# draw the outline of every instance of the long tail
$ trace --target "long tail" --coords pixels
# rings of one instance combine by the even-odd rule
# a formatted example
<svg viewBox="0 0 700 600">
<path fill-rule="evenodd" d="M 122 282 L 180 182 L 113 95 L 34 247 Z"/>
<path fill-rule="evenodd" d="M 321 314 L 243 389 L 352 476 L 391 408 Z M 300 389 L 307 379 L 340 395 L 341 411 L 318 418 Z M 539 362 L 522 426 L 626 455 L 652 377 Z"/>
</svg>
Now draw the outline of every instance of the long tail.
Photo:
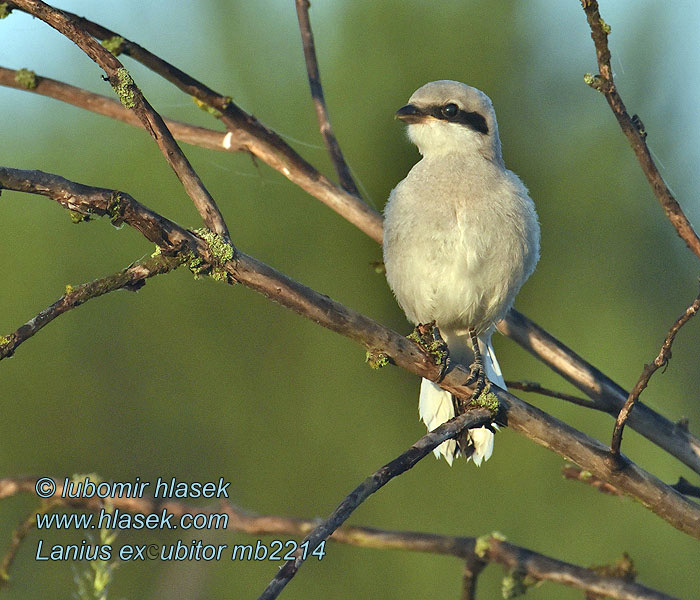
<svg viewBox="0 0 700 600">
<path fill-rule="evenodd" d="M 419 402 L 419 415 L 430 432 L 456 415 L 452 395 L 429 380 L 423 379 L 421 383 Z M 489 459 L 493 452 L 494 434 L 491 430 L 485 427 L 467 430 L 467 440 L 473 448 L 473 453 L 467 459 L 471 458 L 477 466 Z M 486 375 L 489 380 L 500 387 L 506 388 L 505 383 L 488 334 L 479 338 L 479 345 L 483 358 Z M 441 332 L 448 345 L 452 359 L 467 364 L 473 360 L 471 346 L 468 341 L 468 336 L 452 334 L 448 332 Z M 451 439 L 443 443 L 433 451 L 437 459 L 442 455 L 450 465 L 459 452 L 455 439 Z"/>
</svg>

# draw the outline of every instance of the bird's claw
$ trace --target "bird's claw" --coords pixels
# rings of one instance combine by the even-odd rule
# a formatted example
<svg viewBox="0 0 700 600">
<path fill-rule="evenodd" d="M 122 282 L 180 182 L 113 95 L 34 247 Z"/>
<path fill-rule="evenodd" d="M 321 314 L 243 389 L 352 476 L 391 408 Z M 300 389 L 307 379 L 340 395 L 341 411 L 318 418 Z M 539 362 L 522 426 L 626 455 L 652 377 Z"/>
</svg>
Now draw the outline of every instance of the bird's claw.
<svg viewBox="0 0 700 600">
<path fill-rule="evenodd" d="M 406 336 L 415 342 L 429 354 L 432 356 L 436 364 L 440 369 L 436 382 L 439 383 L 443 380 L 448 370 L 449 362 L 449 351 L 446 343 L 441 336 L 439 330 L 434 321 L 426 324 L 417 324 L 412 333 Z"/>
<path fill-rule="evenodd" d="M 465 384 L 468 386 L 476 383 L 475 388 L 471 396 L 471 400 L 477 399 L 483 391 L 488 389 L 489 382 L 486 376 L 483 360 L 475 331 L 471 328 L 469 332 L 471 340 L 474 356 L 474 361 L 469 367 L 470 374 Z"/>
</svg>

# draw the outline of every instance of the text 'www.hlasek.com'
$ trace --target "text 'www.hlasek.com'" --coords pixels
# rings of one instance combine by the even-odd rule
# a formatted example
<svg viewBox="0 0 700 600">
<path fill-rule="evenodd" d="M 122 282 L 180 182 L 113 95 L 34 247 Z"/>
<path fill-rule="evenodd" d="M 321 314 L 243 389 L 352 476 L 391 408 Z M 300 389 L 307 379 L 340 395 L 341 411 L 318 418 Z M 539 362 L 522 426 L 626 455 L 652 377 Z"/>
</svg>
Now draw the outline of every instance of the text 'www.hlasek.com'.
<svg viewBox="0 0 700 600">
<path fill-rule="evenodd" d="M 311 548 L 308 541 L 300 543 L 294 540 L 255 541 L 248 544 L 220 544 L 206 543 L 203 539 L 177 540 L 172 543 L 116 543 L 116 532 L 147 530 L 181 530 L 189 533 L 228 529 L 229 513 L 189 507 L 185 513 L 183 505 L 173 502 L 190 499 L 227 499 L 229 483 L 222 478 L 217 481 L 203 482 L 186 482 L 171 478 L 158 478 L 155 483 L 144 481 L 139 478 L 129 482 L 107 482 L 86 476 L 78 479 L 65 478 L 61 481 L 46 476 L 36 480 L 35 491 L 40 498 L 52 499 L 68 506 L 84 506 L 93 512 L 40 512 L 36 514 L 36 528 L 41 532 L 53 530 L 75 530 L 89 532 L 79 543 L 51 543 L 42 538 L 38 542 L 35 557 L 36 561 L 219 561 L 223 559 L 235 561 L 284 561 L 313 556 L 320 560 L 325 556 L 325 541 Z"/>
</svg>

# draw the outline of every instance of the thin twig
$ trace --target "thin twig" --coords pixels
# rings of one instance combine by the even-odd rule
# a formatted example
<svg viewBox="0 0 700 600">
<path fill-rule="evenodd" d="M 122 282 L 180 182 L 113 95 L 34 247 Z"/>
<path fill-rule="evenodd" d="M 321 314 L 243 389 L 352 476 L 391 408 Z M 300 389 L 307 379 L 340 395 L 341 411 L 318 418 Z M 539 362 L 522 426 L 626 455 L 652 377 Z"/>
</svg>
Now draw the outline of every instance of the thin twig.
<svg viewBox="0 0 700 600">
<path fill-rule="evenodd" d="M 629 395 L 625 404 L 618 414 L 613 432 L 610 450 L 613 455 L 619 454 L 625 424 L 641 393 L 647 386 L 652 376 L 658 369 L 667 365 L 671 357 L 671 349 L 674 339 L 681 327 L 691 319 L 700 309 L 700 293 L 686 310 L 674 323 L 668 333 L 657 356 L 652 363 L 645 365 L 642 374 Z"/>
<path fill-rule="evenodd" d="M 488 563 L 474 553 L 466 557 L 463 572 L 461 600 L 476 600 L 476 594 L 478 578 L 481 573 Z"/>
<path fill-rule="evenodd" d="M 600 75 L 588 80 L 589 85 L 603 93 L 623 132 L 627 138 L 656 197 L 672 225 L 691 251 L 700 259 L 700 239 L 660 174 L 646 144 L 646 133 L 640 125 L 641 121 L 636 116 L 630 117 L 615 85 L 610 64 L 611 55 L 608 45 L 608 38 L 610 28 L 601 17 L 597 0 L 580 0 L 587 18 L 595 46 L 597 61 Z"/>
<path fill-rule="evenodd" d="M 124 107 L 120 102 L 108 97 L 79 88 L 66 83 L 35 74 L 35 87 L 28 88 L 16 81 L 17 70 L 0 67 L 0 85 L 56 99 L 72 105 L 128 124 L 143 129 L 145 125 L 134 112 Z M 245 149 L 237 144 L 230 134 L 192 125 L 169 119 L 164 119 L 165 124 L 177 140 L 204 148 L 219 151 L 238 152 Z"/>
<path fill-rule="evenodd" d="M 671 487 L 680 493 L 689 496 L 700 498 L 700 486 L 696 486 L 691 484 L 684 477 L 679 477 L 678 482 L 670 487 Z"/>
<path fill-rule="evenodd" d="M 309 0 L 296 0 L 296 7 L 310 89 L 315 108 L 320 131 L 338 176 L 341 187 L 354 196 L 361 196 L 352 177 L 348 166 L 344 158 L 339 144 L 333 132 L 324 97 L 309 15 Z"/>
<path fill-rule="evenodd" d="M 105 71 L 112 86 L 118 94 L 123 104 L 135 112 L 158 145 L 164 157 L 175 173 L 200 214 L 206 226 L 217 234 L 228 237 L 228 229 L 216 203 L 194 170 L 158 113 L 152 108 L 120 61 L 87 33 L 78 21 L 68 14 L 54 8 L 40 0 L 14 0 L 13 4 L 45 22 L 71 40 Z"/>
<path fill-rule="evenodd" d="M 501 408 L 499 421 L 539 444 L 578 464 L 596 476 L 611 483 L 640 502 L 675 527 L 696 538 L 700 538 L 700 507 L 689 500 L 632 462 L 627 463 L 623 469 L 610 464 L 608 448 L 599 442 L 546 413 L 494 386 L 490 389 L 497 395 Z M 358 342 L 367 349 L 382 352 L 397 365 L 420 376 L 436 381 L 440 375 L 440 368 L 424 350 L 406 338 L 375 321 L 309 288 L 242 252 L 236 251 L 232 259 L 218 266 L 228 274 L 230 280 L 239 282 L 318 324 Z M 124 222 L 142 230 L 158 232 L 176 252 L 187 246 L 207 263 L 217 261 L 211 249 L 203 239 L 125 197 Z M 439 385 L 459 398 L 470 399 L 473 389 L 462 384 L 470 376 L 466 367 L 455 365 Z M 71 202 L 89 213 L 91 195 L 72 197 Z M 5 185 L 2 172 L 18 174 L 16 170 L 0 168 L 0 184 Z M 51 182 L 51 175 L 40 174 L 43 182 Z M 25 171 L 27 178 L 33 178 L 39 172 Z M 51 195 L 46 189 L 44 195 Z"/>
<path fill-rule="evenodd" d="M 550 581 L 576 588 L 592 591 L 620 600 L 675 600 L 671 597 L 639 584 L 625 582 L 615 578 L 595 573 L 589 569 L 570 564 L 510 543 L 495 544 L 491 542 L 481 558 L 484 562 L 502 564 L 510 570 L 515 568 L 541 581 Z M 334 531 L 329 540 L 357 547 L 380 549 L 391 549 L 455 557 L 466 560 L 475 555 L 476 538 L 472 537 L 461 537 L 409 531 L 391 531 L 359 526 L 344 526 Z M 258 515 L 227 502 L 208 507 L 196 507 L 202 514 L 223 513 L 228 516 L 227 530 L 245 533 L 252 536 L 285 534 L 302 538 L 318 526 L 318 519 L 304 519 L 274 515 Z M 192 504 L 172 500 L 165 502 L 144 496 L 132 498 L 124 496 L 108 498 L 111 505 L 125 513 L 160 514 L 164 509 L 176 519 L 193 512 Z M 0 500 L 23 493 L 34 494 L 38 477 L 18 477 L 14 478 L 0 478 Z M 63 500 L 67 505 L 97 512 L 103 507 L 103 500 L 95 497 L 80 497 Z M 53 477 L 56 484 L 54 499 L 61 499 L 63 492 L 63 478 Z"/>
<path fill-rule="evenodd" d="M 306 162 L 273 131 L 239 108 L 228 98 L 218 94 L 200 82 L 138 45 L 123 38 L 121 48 L 123 52 L 165 78 L 186 93 L 208 104 L 224 107 L 222 119 L 229 128 L 226 142 L 249 152 L 283 174 L 290 180 L 331 208 L 376 241 L 382 242 L 382 217 L 360 199 L 340 189 Z M 629 394 L 613 381 L 535 323 L 514 309 L 498 325 L 500 331 L 530 352 L 537 358 L 593 399 L 597 409 L 616 416 Z M 644 404 L 639 404 L 629 419 L 629 426 L 700 474 L 700 439 L 670 421 Z M 119 35 L 96 23 L 64 11 L 79 22 L 97 39 L 104 40 Z"/>
<path fill-rule="evenodd" d="M 306 536 L 302 545 L 307 545 L 309 554 L 347 520 L 354 510 L 372 494 L 388 483 L 392 479 L 408 470 L 444 441 L 457 436 L 463 429 L 479 427 L 491 422 L 494 417 L 489 410 L 481 408 L 473 411 L 469 411 L 450 420 L 422 437 L 405 452 L 370 475 L 346 497 L 327 519 Z M 294 577 L 306 558 L 300 548 L 295 554 L 295 558 L 284 564 L 260 596 L 258 600 L 272 600 L 277 597 L 288 583 Z"/>
<path fill-rule="evenodd" d="M 9 573 L 18 551 L 23 541 L 31 530 L 36 524 L 36 510 L 32 510 L 26 518 L 13 530 L 11 538 L 10 545 L 4 555 L 0 564 L 0 590 L 9 583 L 10 578 Z"/>
<path fill-rule="evenodd" d="M 600 410 L 599 406 L 593 401 L 543 387 L 538 382 L 524 381 L 517 381 L 509 380 L 505 382 L 507 387 L 527 392 L 535 393 L 546 396 L 564 400 L 571 403 L 588 408 L 596 409 Z"/>
<path fill-rule="evenodd" d="M 562 466 L 562 473 L 565 478 L 578 481 L 586 484 L 594 488 L 603 493 L 616 496 L 624 496 L 625 494 L 615 487 L 608 483 L 594 476 L 589 472 L 582 469 L 574 465 L 569 464 Z"/>
</svg>

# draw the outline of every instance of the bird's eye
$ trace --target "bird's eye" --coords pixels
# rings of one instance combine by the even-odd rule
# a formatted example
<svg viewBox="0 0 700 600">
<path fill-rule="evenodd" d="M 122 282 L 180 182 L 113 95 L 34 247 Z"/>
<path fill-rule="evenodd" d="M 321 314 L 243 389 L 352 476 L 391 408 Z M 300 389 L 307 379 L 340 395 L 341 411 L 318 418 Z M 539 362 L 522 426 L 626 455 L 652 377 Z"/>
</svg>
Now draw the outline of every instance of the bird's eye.
<svg viewBox="0 0 700 600">
<path fill-rule="evenodd" d="M 444 117 L 448 119 L 454 118 L 459 111 L 459 107 L 453 103 L 449 103 L 441 107 L 441 112 Z"/>
</svg>

